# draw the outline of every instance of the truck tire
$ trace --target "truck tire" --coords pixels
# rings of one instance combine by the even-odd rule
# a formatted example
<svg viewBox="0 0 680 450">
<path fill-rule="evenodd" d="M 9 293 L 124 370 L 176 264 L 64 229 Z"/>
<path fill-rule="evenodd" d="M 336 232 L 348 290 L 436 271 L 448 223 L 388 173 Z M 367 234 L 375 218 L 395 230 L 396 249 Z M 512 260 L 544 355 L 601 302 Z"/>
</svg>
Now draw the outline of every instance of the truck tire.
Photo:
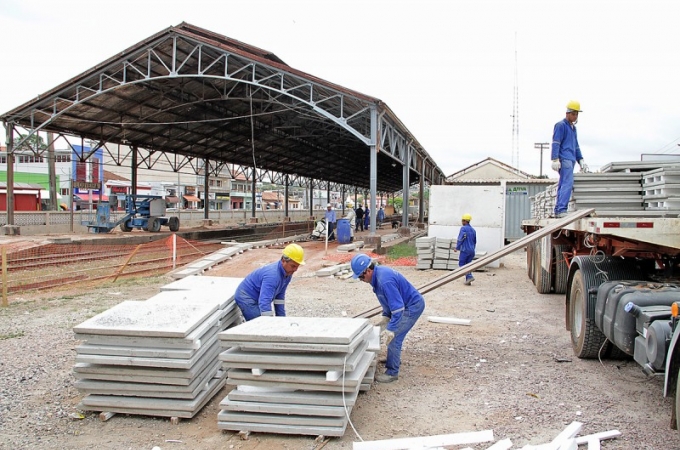
<svg viewBox="0 0 680 450">
<path fill-rule="evenodd" d="M 541 258 L 542 254 L 545 250 L 544 245 L 545 245 L 544 238 L 540 240 L 536 241 L 534 264 L 534 270 L 535 276 L 534 280 L 537 292 L 541 294 L 548 294 L 551 292 L 552 280 L 550 271 L 543 268 L 541 264 Z"/>
<path fill-rule="evenodd" d="M 174 216 L 173 216 L 169 218 L 168 222 L 168 226 L 170 230 L 170 231 L 175 232 L 179 230 L 180 226 L 180 222 L 178 217 Z"/>
<path fill-rule="evenodd" d="M 148 231 L 153 232 L 159 232 L 161 228 L 161 224 L 159 219 L 155 217 L 150 217 L 148 220 L 147 227 Z"/>
<path fill-rule="evenodd" d="M 133 228 L 127 225 L 127 221 L 120 223 L 120 229 L 124 232 L 131 232 Z"/>
<path fill-rule="evenodd" d="M 675 407 L 674 412 L 675 410 L 675 429 L 680 431 L 680 369 L 679 367 L 677 375 L 675 395 L 674 403 Z"/>
<path fill-rule="evenodd" d="M 557 294 L 565 294 L 567 291 L 569 268 L 565 259 L 563 253 L 569 250 L 569 247 L 565 245 L 557 245 L 553 247 L 553 259 L 555 264 L 554 279 L 554 292 Z"/>
<path fill-rule="evenodd" d="M 568 317 L 570 322 L 571 338 L 574 354 L 579 358 L 587 359 L 590 358 L 596 358 L 606 339 L 604 335 L 596 326 L 595 322 L 592 318 L 588 318 L 588 302 L 590 294 L 589 291 L 590 287 L 585 278 L 583 272 L 580 268 L 573 275 L 570 292 L 570 297 Z"/>
</svg>

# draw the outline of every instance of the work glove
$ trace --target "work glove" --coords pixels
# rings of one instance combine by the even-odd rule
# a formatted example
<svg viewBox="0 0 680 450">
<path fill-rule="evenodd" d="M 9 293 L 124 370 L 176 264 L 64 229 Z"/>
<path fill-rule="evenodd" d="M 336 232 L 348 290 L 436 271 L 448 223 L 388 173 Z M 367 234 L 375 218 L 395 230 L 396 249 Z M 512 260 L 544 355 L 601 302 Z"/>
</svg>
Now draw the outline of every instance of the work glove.
<svg viewBox="0 0 680 450">
<path fill-rule="evenodd" d="M 390 321 L 390 318 L 386 316 L 381 316 L 381 317 L 377 325 L 378 326 L 382 329 L 384 329 L 389 321 Z"/>
<path fill-rule="evenodd" d="M 581 172 L 584 173 L 589 173 L 589 168 L 586 163 L 585 165 L 584 159 L 582 159 L 578 161 L 578 162 L 581 168 Z"/>
<path fill-rule="evenodd" d="M 387 347 L 393 339 L 395 335 L 393 334 L 395 333 L 386 329 L 381 332 L 381 339 L 385 344 Z"/>
<path fill-rule="evenodd" d="M 555 171 L 559 172 L 560 168 L 561 168 L 561 164 L 558 158 L 554 160 L 552 160 L 551 168 Z"/>
</svg>

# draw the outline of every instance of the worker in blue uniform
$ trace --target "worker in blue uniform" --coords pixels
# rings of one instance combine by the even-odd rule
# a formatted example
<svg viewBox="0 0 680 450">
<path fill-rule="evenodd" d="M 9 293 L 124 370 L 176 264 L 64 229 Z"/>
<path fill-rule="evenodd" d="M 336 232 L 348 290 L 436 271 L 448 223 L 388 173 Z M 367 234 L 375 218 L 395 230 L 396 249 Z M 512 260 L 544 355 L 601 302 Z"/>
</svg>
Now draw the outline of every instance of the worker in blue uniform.
<svg viewBox="0 0 680 450">
<path fill-rule="evenodd" d="M 573 172 L 575 163 L 578 162 L 582 172 L 589 172 L 588 166 L 585 163 L 578 143 L 576 125 L 580 111 L 580 103 L 572 100 L 567 104 L 566 117 L 554 126 L 552 146 L 551 151 L 551 168 L 559 173 L 559 177 L 555 207 L 554 212 L 555 217 L 561 218 L 567 215 L 568 204 L 570 199 L 573 186 Z"/>
<path fill-rule="evenodd" d="M 241 282 L 236 291 L 235 300 L 243 315 L 244 319 L 248 321 L 260 316 L 285 316 L 285 293 L 294 273 L 296 272 L 300 265 L 304 265 L 304 252 L 301 246 L 297 244 L 289 244 L 283 251 L 280 260 L 257 269 L 251 273 Z"/>
<path fill-rule="evenodd" d="M 370 213 L 370 209 L 368 205 L 367 205 L 364 211 L 364 228 L 365 230 L 369 230 L 370 226 L 370 217 L 371 219 Z"/>
<path fill-rule="evenodd" d="M 462 225 L 458 237 L 454 251 L 460 251 L 459 260 L 459 267 L 469 264 L 474 258 L 476 250 L 476 232 L 470 224 L 472 218 L 471 214 L 463 214 L 461 221 Z M 475 279 L 471 272 L 466 272 L 464 285 L 470 285 Z"/>
<path fill-rule="evenodd" d="M 401 352 L 404 339 L 423 312 L 425 305 L 424 299 L 418 291 L 403 275 L 388 267 L 376 265 L 367 254 L 360 253 L 353 257 L 350 264 L 353 272 L 353 277 L 371 285 L 383 310 L 379 325 L 385 329 L 381 332 L 381 338 L 387 347 L 386 372 L 376 376 L 376 381 L 383 383 L 397 381 L 401 362 Z"/>
</svg>

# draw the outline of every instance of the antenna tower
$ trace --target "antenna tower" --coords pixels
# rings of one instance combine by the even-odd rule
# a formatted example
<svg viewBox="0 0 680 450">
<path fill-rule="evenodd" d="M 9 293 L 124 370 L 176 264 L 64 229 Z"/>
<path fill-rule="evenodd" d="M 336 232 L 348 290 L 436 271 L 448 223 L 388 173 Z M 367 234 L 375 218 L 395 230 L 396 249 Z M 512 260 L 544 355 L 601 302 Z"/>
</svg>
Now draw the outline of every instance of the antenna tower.
<svg viewBox="0 0 680 450">
<path fill-rule="evenodd" d="M 515 33 L 515 55 L 514 78 L 513 106 L 512 121 L 512 160 L 511 165 L 519 170 L 519 108 L 518 81 L 517 58 L 517 33 Z"/>
</svg>

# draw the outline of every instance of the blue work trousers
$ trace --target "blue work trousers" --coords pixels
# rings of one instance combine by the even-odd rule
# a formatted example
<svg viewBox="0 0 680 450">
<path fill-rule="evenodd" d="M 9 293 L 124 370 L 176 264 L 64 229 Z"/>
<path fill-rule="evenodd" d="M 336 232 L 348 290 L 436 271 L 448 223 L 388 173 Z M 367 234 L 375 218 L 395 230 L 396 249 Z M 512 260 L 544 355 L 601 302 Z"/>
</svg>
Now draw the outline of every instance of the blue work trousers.
<svg viewBox="0 0 680 450">
<path fill-rule="evenodd" d="M 393 376 L 398 375 L 401 361 L 401 352 L 404 339 L 406 335 L 415 324 L 424 310 L 425 304 L 423 299 L 404 311 L 397 325 L 397 329 L 394 331 L 395 335 L 393 339 L 387 347 L 386 374 Z"/>
<path fill-rule="evenodd" d="M 459 267 L 461 267 L 470 263 L 473 259 L 475 255 L 475 252 L 460 251 L 459 256 Z M 471 272 L 467 272 L 464 279 L 468 280 L 472 278 L 472 276 Z"/>
<path fill-rule="evenodd" d="M 240 290 L 235 297 L 235 301 L 237 305 L 240 309 L 242 313 L 245 320 L 249 321 L 261 315 L 261 313 L 258 300 L 250 298 L 243 290 Z"/>
<path fill-rule="evenodd" d="M 567 211 L 569 201 L 571 196 L 573 185 L 573 179 L 574 161 L 568 160 L 560 160 L 561 164 L 561 167 L 559 171 L 559 178 L 555 208 L 554 213 L 556 215 Z"/>
</svg>

